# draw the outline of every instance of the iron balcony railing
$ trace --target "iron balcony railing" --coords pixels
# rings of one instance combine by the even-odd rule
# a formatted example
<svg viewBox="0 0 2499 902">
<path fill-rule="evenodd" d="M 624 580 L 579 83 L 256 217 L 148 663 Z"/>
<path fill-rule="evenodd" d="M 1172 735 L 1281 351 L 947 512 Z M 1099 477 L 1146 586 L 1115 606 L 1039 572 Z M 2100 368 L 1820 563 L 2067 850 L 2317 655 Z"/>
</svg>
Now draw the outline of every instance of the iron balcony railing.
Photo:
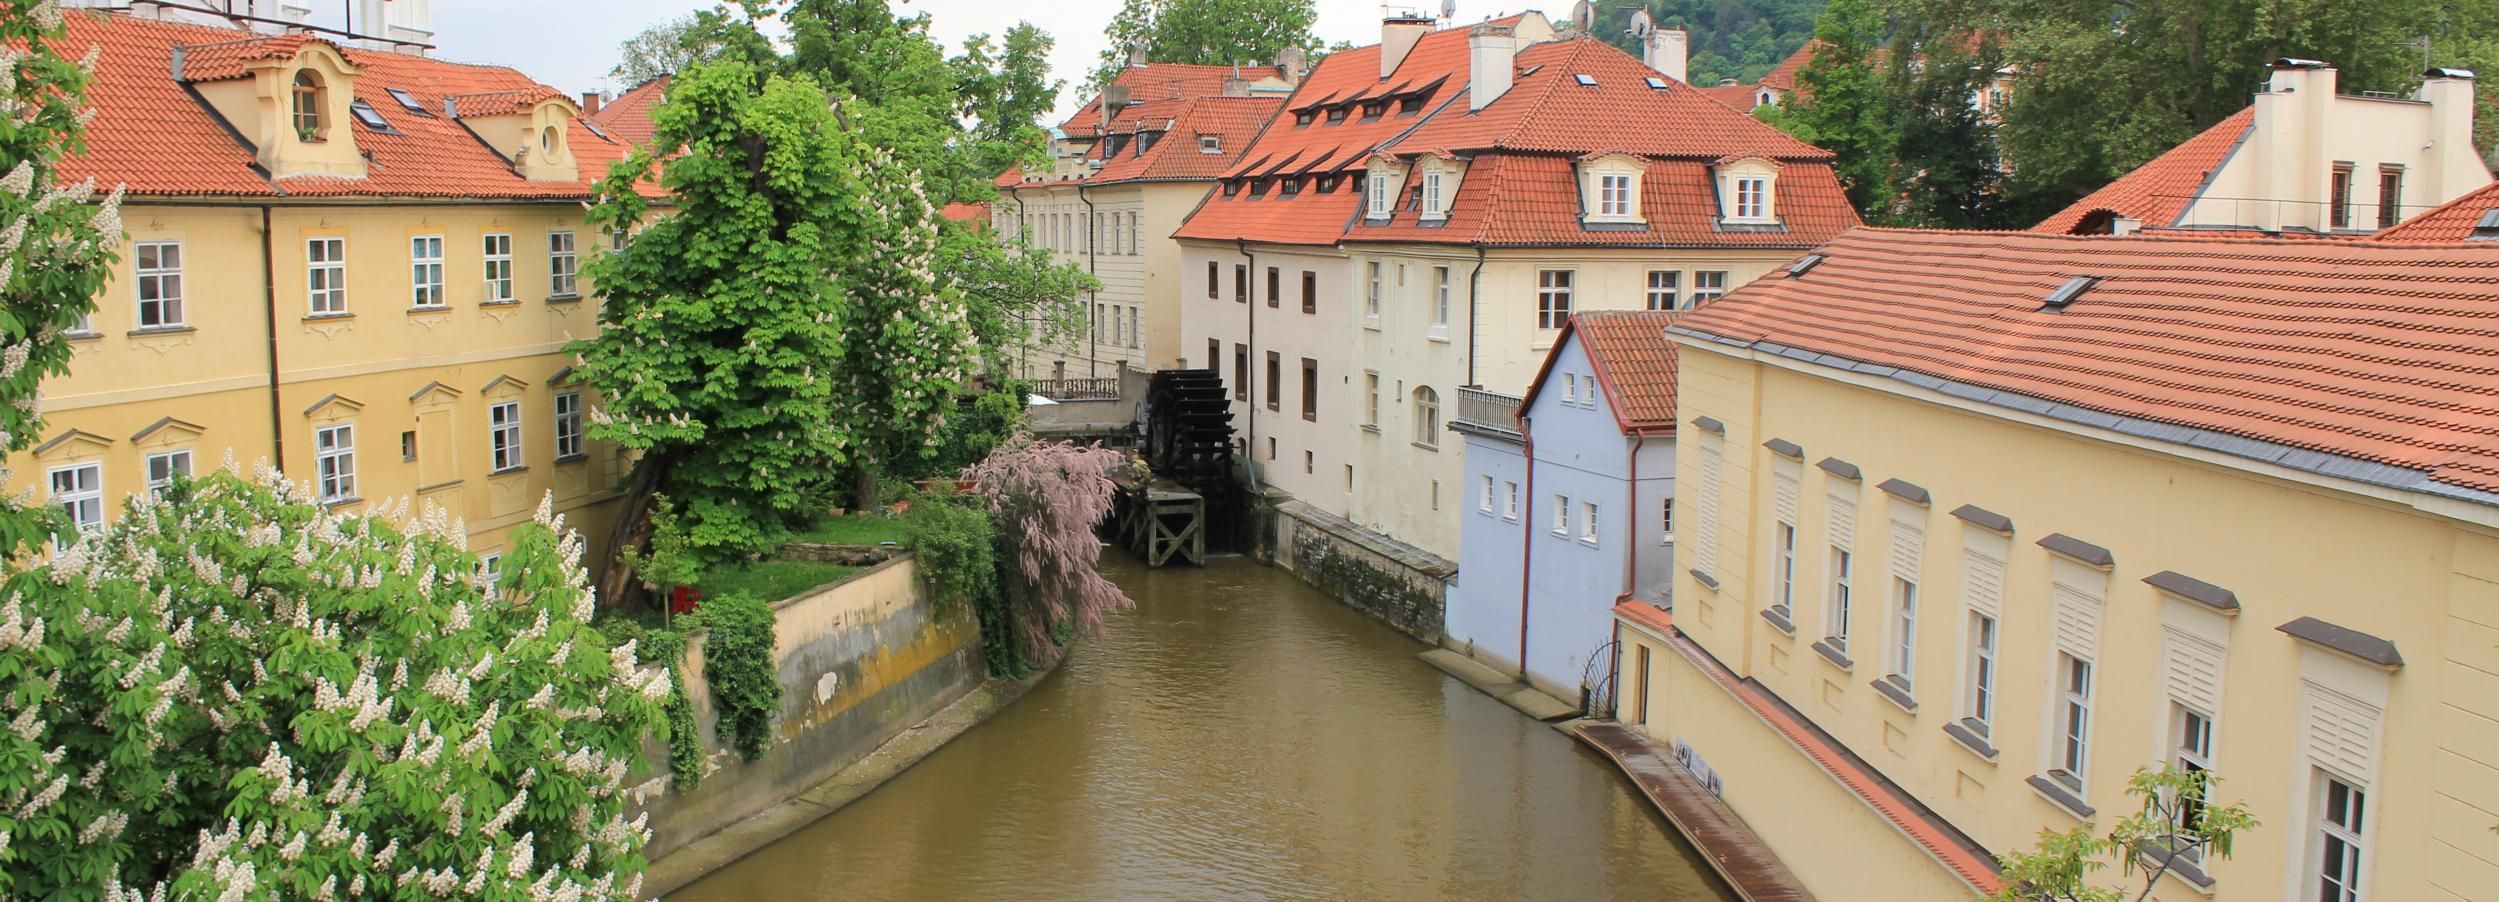
<svg viewBox="0 0 2499 902">
<path fill-rule="evenodd" d="M 1518 415 L 1522 401 L 1520 397 L 1464 387 L 1457 389 L 1457 416 L 1451 425 L 1461 428 L 1510 436 L 1519 436 Z"/>
<path fill-rule="evenodd" d="M 1034 384 L 1033 392 L 1045 398 L 1057 401 L 1090 400 L 1120 400 L 1121 379 L 1115 376 L 1098 378 L 1037 380 Z"/>
</svg>

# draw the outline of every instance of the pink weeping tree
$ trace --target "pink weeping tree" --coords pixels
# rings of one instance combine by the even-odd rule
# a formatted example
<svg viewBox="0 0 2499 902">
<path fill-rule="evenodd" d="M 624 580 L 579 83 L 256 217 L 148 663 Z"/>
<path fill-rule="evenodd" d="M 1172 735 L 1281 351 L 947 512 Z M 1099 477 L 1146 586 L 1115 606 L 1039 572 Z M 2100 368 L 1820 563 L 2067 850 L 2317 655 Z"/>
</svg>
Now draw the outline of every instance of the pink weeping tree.
<svg viewBox="0 0 2499 902">
<path fill-rule="evenodd" d="M 1048 661 L 1056 654 L 1056 632 L 1065 624 L 1089 639 L 1101 635 L 1107 615 L 1133 607 L 1133 600 L 1099 572 L 1100 545 L 1094 530 L 1111 511 L 1116 489 L 1109 477 L 1124 461 L 1120 453 L 1097 446 L 1082 447 L 1062 442 L 1041 442 L 1020 436 L 1005 443 L 963 474 L 991 509 L 1006 551 L 1006 593 L 1016 635 L 1029 661 Z"/>
</svg>

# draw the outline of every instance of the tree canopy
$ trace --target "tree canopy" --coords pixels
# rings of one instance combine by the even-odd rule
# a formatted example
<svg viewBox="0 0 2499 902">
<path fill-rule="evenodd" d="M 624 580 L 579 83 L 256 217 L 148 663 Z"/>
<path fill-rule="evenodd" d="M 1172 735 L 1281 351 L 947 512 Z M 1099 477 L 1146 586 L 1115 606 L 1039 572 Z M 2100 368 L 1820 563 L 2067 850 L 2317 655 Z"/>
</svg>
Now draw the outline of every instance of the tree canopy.
<svg viewBox="0 0 2499 902">
<path fill-rule="evenodd" d="M 1752 0 L 1740 3 L 1705 0 L 1633 0 L 1629 2 L 1599 2 L 1600 18 L 1595 34 L 1638 56 L 1642 48 L 1622 31 L 1631 10 L 1646 8 L 1658 27 L 1681 27 L 1689 33 L 1688 70 L 1692 85 L 1713 85 L 1730 78 L 1747 83 L 1755 82 L 1802 46 L 1813 34 L 1826 0 Z"/>
<path fill-rule="evenodd" d="M 1142 46 L 1151 62 L 1216 65 L 1272 63 L 1286 47 L 1315 52 L 1322 46 L 1312 31 L 1317 15 L 1313 0 L 1127 0 L 1106 29 L 1110 45 L 1101 53 L 1099 65 L 1086 87 L 1097 92 L 1129 64 L 1131 51 Z"/>
</svg>

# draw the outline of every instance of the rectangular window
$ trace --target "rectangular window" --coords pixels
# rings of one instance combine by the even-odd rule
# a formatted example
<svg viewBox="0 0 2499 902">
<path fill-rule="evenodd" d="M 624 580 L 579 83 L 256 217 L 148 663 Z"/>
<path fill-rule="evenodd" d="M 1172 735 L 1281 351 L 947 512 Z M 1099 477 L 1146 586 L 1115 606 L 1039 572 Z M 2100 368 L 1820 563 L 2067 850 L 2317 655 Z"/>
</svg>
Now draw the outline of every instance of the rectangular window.
<svg viewBox="0 0 2499 902">
<path fill-rule="evenodd" d="M 2318 860 L 2318 901 L 2323 902 L 2358 902 L 2362 897 L 2361 863 L 2364 850 L 2364 816 L 2366 796 L 2360 788 L 2329 775 L 2321 777 L 2324 791 L 2315 843 Z"/>
<path fill-rule="evenodd" d="M 51 469 L 48 474 L 51 501 L 66 513 L 71 525 L 81 533 L 93 533 L 103 527 L 103 498 L 100 463 L 85 463 Z"/>
<path fill-rule="evenodd" d="M 1446 266 L 1435 266 L 1434 270 L 1435 286 L 1435 304 L 1433 325 L 1444 329 L 1450 323 L 1451 309 L 1451 269 Z"/>
<path fill-rule="evenodd" d="M 181 242 L 140 242 L 135 245 L 136 262 L 137 324 L 140 329 L 179 327 L 185 325 L 182 247 Z"/>
<path fill-rule="evenodd" d="M 1627 217 L 1632 215 L 1631 185 L 1632 177 L 1626 174 L 1604 174 L 1599 177 L 1600 189 L 1599 215 L 1609 217 Z"/>
<path fill-rule="evenodd" d="M 2382 229 L 2394 226 L 2401 220 L 2403 181 L 2403 170 L 2399 167 L 2383 167 L 2380 172 L 2378 228 Z"/>
<path fill-rule="evenodd" d="M 1301 271 L 1301 311 L 1307 314 L 1315 314 L 1317 305 L 1316 292 L 1316 275 L 1314 271 Z"/>
<path fill-rule="evenodd" d="M 1759 177 L 1743 177 L 1735 180 L 1736 192 L 1734 219 L 1766 219 L 1767 180 Z"/>
<path fill-rule="evenodd" d="M 1540 274 L 1537 317 L 1537 327 L 1541 330 L 1558 330 L 1566 324 L 1572 314 L 1574 272 L 1567 270 L 1542 270 Z"/>
<path fill-rule="evenodd" d="M 1206 275 L 1207 295 L 1210 299 L 1219 299 L 1219 266 L 1216 262 L 1208 261 Z"/>
<path fill-rule="evenodd" d="M 1910 578 L 1895 576 L 1892 582 L 1895 640 L 1891 650 L 1890 675 L 1894 682 L 1904 690 L 1914 691 L 1917 616 L 1918 612 L 1918 584 Z"/>
<path fill-rule="evenodd" d="M 444 288 L 444 238 L 440 236 L 422 236 L 411 239 L 411 270 L 413 291 L 412 306 L 423 308 L 434 308 L 448 305 Z"/>
<path fill-rule="evenodd" d="M 490 405 L 490 445 L 492 472 L 506 472 L 523 467 L 521 409 L 519 401 L 507 401 Z"/>
<path fill-rule="evenodd" d="M 1318 362 L 1312 358 L 1301 358 L 1302 381 L 1301 414 L 1304 420 L 1316 421 L 1318 414 Z"/>
<path fill-rule="evenodd" d="M 1440 404 L 1437 392 L 1429 387 L 1417 387 L 1414 396 L 1414 424 L 1416 432 L 1414 439 L 1415 444 L 1436 449 L 1439 445 L 1440 421 Z"/>
<path fill-rule="evenodd" d="M 1376 429 L 1379 423 L 1380 401 L 1380 376 L 1376 373 L 1366 373 L 1366 424 Z"/>
<path fill-rule="evenodd" d="M 2330 189 L 2329 210 L 2331 227 L 2337 229 L 2349 228 L 2352 220 L 2353 169 L 2348 165 L 2338 165 L 2333 169 Z"/>
<path fill-rule="evenodd" d="M 1776 525 L 1776 542 L 1774 562 L 1773 587 L 1774 592 L 1772 610 L 1792 622 L 1794 594 L 1796 529 L 1794 525 L 1782 522 Z"/>
<path fill-rule="evenodd" d="M 1382 264 L 1374 261 L 1367 264 L 1368 286 L 1366 304 L 1366 316 L 1376 319 L 1382 314 Z"/>
<path fill-rule="evenodd" d="M 1492 476 L 1482 476 L 1482 490 L 1479 505 L 1479 512 L 1490 514 L 1494 512 L 1495 481 Z"/>
<path fill-rule="evenodd" d="M 1565 372 L 1564 392 L 1562 403 L 1566 406 L 1575 406 L 1578 402 L 1578 377 L 1576 373 L 1569 373 Z"/>
<path fill-rule="evenodd" d="M 1267 305 L 1272 308 L 1280 307 L 1280 267 L 1269 266 L 1266 271 Z"/>
<path fill-rule="evenodd" d="M 343 238 L 311 238 L 307 242 L 307 266 L 309 313 L 315 316 L 345 314 L 347 308 Z"/>
<path fill-rule="evenodd" d="M 1265 404 L 1269 410 L 1280 410 L 1281 383 L 1280 378 L 1280 353 L 1270 350 L 1266 355 Z"/>
<path fill-rule="evenodd" d="M 1674 514 L 1674 499 L 1670 497 L 1661 500 L 1661 544 L 1672 544 L 1675 523 Z"/>
<path fill-rule="evenodd" d="M 579 457 L 585 453 L 584 440 L 583 414 L 580 391 L 558 392 L 554 397 L 554 416 L 555 426 L 554 445 L 557 458 L 561 460 Z"/>
<path fill-rule="evenodd" d="M 503 555 L 499 553 L 491 553 L 479 556 L 479 576 L 483 584 L 491 589 L 499 585 L 502 575 L 500 566 Z"/>
<path fill-rule="evenodd" d="M 1995 697 L 1997 638 L 1997 620 L 1988 614 L 1972 611 L 1969 615 L 1969 639 L 1971 654 L 1967 707 L 1964 712 L 1965 721 L 1981 736 L 1987 735 L 1991 726 Z"/>
<path fill-rule="evenodd" d="M 553 297 L 571 297 L 577 295 L 578 260 L 575 233 L 568 231 L 549 232 L 550 271 L 551 275 L 550 292 Z"/>
<path fill-rule="evenodd" d="M 1568 537 L 1570 530 L 1570 500 L 1566 495 L 1556 494 L 1553 498 L 1553 522 L 1550 530 L 1557 536 Z"/>
<path fill-rule="evenodd" d="M 1647 276 L 1646 308 L 1653 311 L 1669 311 L 1678 309 L 1680 292 L 1680 271 L 1650 271 Z"/>
<path fill-rule="evenodd" d="M 490 234 L 483 237 L 485 293 L 485 303 L 504 303 L 514 300 L 512 241 L 510 234 Z"/>
<path fill-rule="evenodd" d="M 1592 502 L 1585 502 L 1582 506 L 1581 541 L 1594 547 L 1598 542 L 1598 523 L 1599 505 Z"/>
<path fill-rule="evenodd" d="M 2091 722 L 2092 684 L 2092 663 L 2060 652 L 2058 658 L 2059 700 L 2056 714 L 2059 739 L 2050 776 L 2077 793 L 2082 792 L 2087 771 Z"/>
<path fill-rule="evenodd" d="M 401 445 L 404 462 L 415 462 L 418 458 L 418 433 L 414 431 L 402 431 L 401 436 Z"/>
<path fill-rule="evenodd" d="M 1728 273 L 1724 271 L 1696 271 L 1694 288 L 1690 304 L 1695 308 L 1721 298 L 1727 292 Z"/>
<path fill-rule="evenodd" d="M 1249 299 L 1248 268 L 1247 264 L 1235 264 L 1234 271 L 1234 291 L 1236 303 L 1248 303 Z"/>
<path fill-rule="evenodd" d="M 1827 613 L 1826 638 L 1840 651 L 1847 652 L 1850 624 L 1853 556 L 1846 548 L 1832 547 L 1831 552 L 1831 582 Z"/>
<path fill-rule="evenodd" d="M 1369 218 L 1388 218 L 1391 214 L 1390 199 L 1393 188 L 1390 180 L 1377 174 L 1372 174 L 1367 178 L 1368 214 Z M 1342 115 L 1333 111 L 1331 115 Z"/>
<path fill-rule="evenodd" d="M 315 435 L 317 494 L 322 503 L 337 502 L 355 498 L 356 477 L 354 433 L 352 424 L 316 428 Z"/>
<path fill-rule="evenodd" d="M 2182 705 L 2173 704 L 2174 714 L 2172 722 L 2176 745 L 2173 763 L 2181 772 L 2193 775 L 2209 774 L 2212 770 L 2214 736 L 2212 719 L 2207 715 Z M 2192 830 L 2201 825 L 2207 800 L 2201 791 L 2178 798 L 2179 823 L 2182 828 Z"/>
<path fill-rule="evenodd" d="M 1247 402 L 1249 398 L 1250 384 L 1253 377 L 1250 367 L 1249 352 L 1245 344 L 1236 343 L 1234 347 L 1233 360 L 1234 384 L 1234 400 Z"/>
<path fill-rule="evenodd" d="M 1520 485 L 1514 481 L 1504 481 L 1504 496 L 1501 516 L 1506 520 L 1516 521 L 1520 515 Z"/>
<path fill-rule="evenodd" d="M 1632 724 L 1646 725 L 1647 720 L 1648 696 L 1648 681 L 1650 650 L 1646 644 L 1635 644 L 1635 653 L 1633 673 L 1633 681 L 1630 688 L 1633 693 Z"/>
<path fill-rule="evenodd" d="M 148 455 L 146 459 L 147 475 L 147 486 L 150 491 L 160 491 L 169 487 L 177 477 L 187 478 L 192 475 L 192 452 L 186 449 Z"/>
<path fill-rule="evenodd" d="M 1442 218 L 1442 173 L 1435 171 L 1426 171 L 1422 178 L 1422 213 L 1425 218 Z"/>
</svg>

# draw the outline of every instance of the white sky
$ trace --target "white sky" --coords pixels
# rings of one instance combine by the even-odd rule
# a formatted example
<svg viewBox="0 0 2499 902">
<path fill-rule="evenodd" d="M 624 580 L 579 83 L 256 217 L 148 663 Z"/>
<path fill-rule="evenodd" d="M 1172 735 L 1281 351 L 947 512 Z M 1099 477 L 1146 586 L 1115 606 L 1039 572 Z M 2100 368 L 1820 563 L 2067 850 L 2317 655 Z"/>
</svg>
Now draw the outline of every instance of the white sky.
<svg viewBox="0 0 2499 902">
<path fill-rule="evenodd" d="M 510 65 L 544 82 L 573 93 L 631 86 L 607 84 L 605 73 L 613 66 L 616 46 L 648 25 L 712 5 L 704 0 L 432 0 L 440 57 L 461 61 Z M 1052 59 L 1053 76 L 1074 84 L 1082 81 L 1107 43 L 1103 31 L 1122 4 L 1115 0 L 897 0 L 896 9 L 905 14 L 931 12 L 934 33 L 954 54 L 964 38 L 976 33 L 1001 34 L 1019 19 L 1031 20 L 1058 40 Z M 1376 43 L 1381 5 L 1358 0 L 1320 0 L 1317 31 L 1325 42 Z M 1459 0 L 1457 22 L 1472 22 L 1537 6 L 1519 0 Z M 326 25 L 336 21 L 343 0 L 311 0 Z M 1072 88 L 1061 93 L 1058 118 L 1062 119 L 1082 104 Z M 1437 11 L 1439 0 L 1409 0 L 1396 5 Z M 1547 0 L 1548 14 L 1565 15 L 1569 0 Z"/>
</svg>

